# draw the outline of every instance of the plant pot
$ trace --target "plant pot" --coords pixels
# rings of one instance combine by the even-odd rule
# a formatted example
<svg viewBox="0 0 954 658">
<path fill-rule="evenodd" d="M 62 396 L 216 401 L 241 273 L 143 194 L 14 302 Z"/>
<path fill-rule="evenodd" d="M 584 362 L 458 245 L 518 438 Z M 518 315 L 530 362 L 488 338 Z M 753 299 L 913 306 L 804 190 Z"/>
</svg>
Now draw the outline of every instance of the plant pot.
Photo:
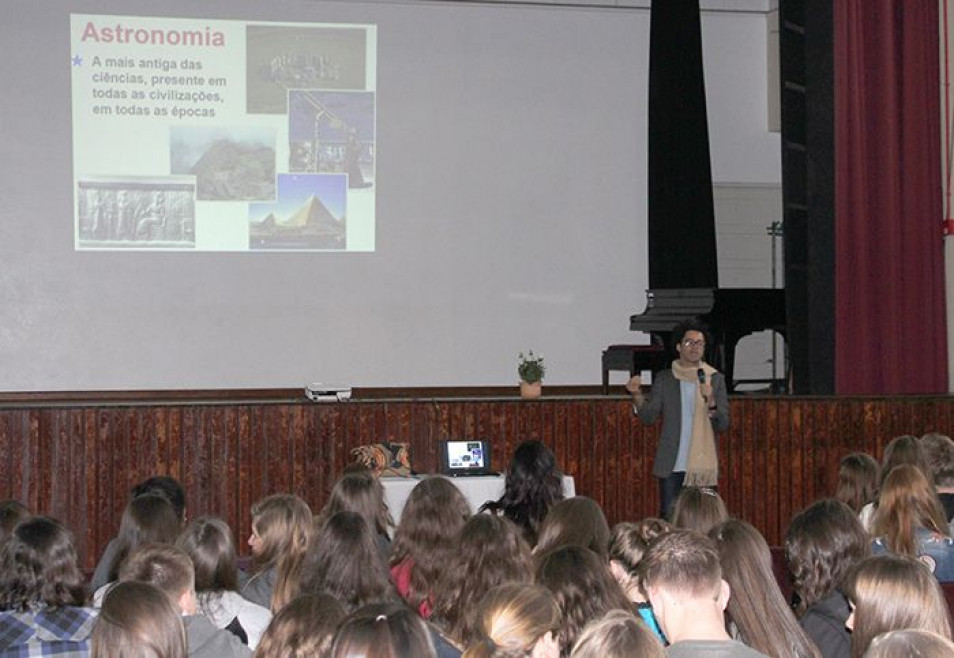
<svg viewBox="0 0 954 658">
<path fill-rule="evenodd" d="M 542 392 L 542 381 L 531 382 L 521 381 L 520 384 L 520 389 L 521 397 L 525 399 L 535 399 L 540 397 Z"/>
</svg>

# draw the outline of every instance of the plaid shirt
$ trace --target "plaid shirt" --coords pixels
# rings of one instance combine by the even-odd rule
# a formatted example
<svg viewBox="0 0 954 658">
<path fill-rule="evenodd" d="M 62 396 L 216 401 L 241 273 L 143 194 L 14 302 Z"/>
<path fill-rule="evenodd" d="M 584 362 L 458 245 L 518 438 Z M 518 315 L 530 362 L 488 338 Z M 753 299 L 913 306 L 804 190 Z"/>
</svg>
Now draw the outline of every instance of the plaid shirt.
<svg viewBox="0 0 954 658">
<path fill-rule="evenodd" d="M 63 658 L 85 658 L 89 656 L 91 633 L 96 619 L 97 611 L 90 608 L 66 606 L 57 608 L 47 608 L 34 612 L 20 612 L 6 611 L 0 612 L 0 658 L 26 658 L 52 656 Z"/>
</svg>

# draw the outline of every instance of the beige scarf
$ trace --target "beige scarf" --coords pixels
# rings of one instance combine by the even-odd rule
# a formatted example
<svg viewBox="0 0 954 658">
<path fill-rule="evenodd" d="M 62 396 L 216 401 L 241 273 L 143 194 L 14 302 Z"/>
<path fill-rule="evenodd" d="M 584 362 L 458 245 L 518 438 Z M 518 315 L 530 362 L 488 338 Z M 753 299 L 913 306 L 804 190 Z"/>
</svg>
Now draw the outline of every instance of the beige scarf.
<svg viewBox="0 0 954 658">
<path fill-rule="evenodd" d="M 708 413 L 707 404 L 701 394 L 701 386 L 697 386 L 686 471 L 685 486 L 716 486 L 718 482 L 718 465 L 714 431 Z M 703 368 L 707 381 L 711 382 L 712 374 L 718 371 L 704 362 L 697 367 L 685 367 L 680 365 L 678 360 L 674 360 L 671 367 L 673 374 L 677 380 L 698 384 L 698 370 Z"/>
</svg>

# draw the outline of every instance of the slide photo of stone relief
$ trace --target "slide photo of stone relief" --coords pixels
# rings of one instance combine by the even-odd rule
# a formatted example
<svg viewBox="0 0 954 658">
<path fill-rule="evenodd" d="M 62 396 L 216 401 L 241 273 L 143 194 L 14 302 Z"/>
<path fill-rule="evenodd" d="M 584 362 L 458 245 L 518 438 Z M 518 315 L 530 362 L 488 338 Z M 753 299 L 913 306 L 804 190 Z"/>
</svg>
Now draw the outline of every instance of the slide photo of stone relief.
<svg viewBox="0 0 954 658">
<path fill-rule="evenodd" d="M 305 90 L 291 90 L 289 96 L 289 170 L 293 172 L 342 173 L 349 175 L 349 189 L 371 188 L 374 179 L 375 161 L 375 94 L 371 92 L 336 92 Z"/>
<path fill-rule="evenodd" d="M 249 248 L 253 250 L 342 250 L 347 247 L 346 230 L 347 177 L 341 174 L 279 174 L 278 179 L 278 200 L 274 203 L 249 203 Z"/>
<path fill-rule="evenodd" d="M 273 128 L 240 126 L 232 127 L 178 126 L 170 128 L 170 159 L 171 173 L 195 175 L 196 179 L 196 199 L 203 201 L 262 201 L 275 199 L 276 152 L 276 132 Z"/>
<path fill-rule="evenodd" d="M 247 113 L 282 114 L 286 113 L 287 91 L 294 88 L 348 89 L 366 89 L 366 49 L 367 31 L 363 28 L 248 25 L 246 29 L 247 85 Z"/>
<path fill-rule="evenodd" d="M 123 177 L 107 178 L 80 178 L 77 184 L 77 248 L 190 249 L 195 248 L 195 182 L 191 179 L 179 177 L 156 178 Z"/>
</svg>

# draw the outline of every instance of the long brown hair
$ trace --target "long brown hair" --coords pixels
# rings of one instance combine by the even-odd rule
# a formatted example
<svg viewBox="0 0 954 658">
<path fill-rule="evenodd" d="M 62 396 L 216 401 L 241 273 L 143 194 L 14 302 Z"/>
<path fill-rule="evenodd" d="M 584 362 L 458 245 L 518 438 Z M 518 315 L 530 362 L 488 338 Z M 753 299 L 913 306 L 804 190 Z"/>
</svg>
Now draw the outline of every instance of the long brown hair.
<svg viewBox="0 0 954 658">
<path fill-rule="evenodd" d="M 423 620 L 414 612 L 398 603 L 368 605 L 354 612 L 344 620 L 336 635 L 332 650 L 333 658 L 436 658 L 436 652 L 429 632 Z"/>
<path fill-rule="evenodd" d="M 423 480 L 414 487 L 405 505 L 396 531 L 391 554 L 391 566 L 398 566 L 408 559 L 413 562 L 410 581 L 410 589 L 405 598 L 414 609 L 419 609 L 422 603 L 429 600 L 437 582 L 455 549 L 455 538 L 470 516 L 469 503 L 457 487 L 446 478 L 434 476 Z"/>
<path fill-rule="evenodd" d="M 91 636 L 91 658 L 110 658 L 114 656 L 122 656 L 128 658 L 187 658 L 187 641 L 180 610 L 172 598 L 155 586 L 144 582 L 127 581 L 118 583 L 109 590 L 105 597 Z"/>
<path fill-rule="evenodd" d="M 879 487 L 883 488 L 884 482 L 892 470 L 898 466 L 906 464 L 914 465 L 922 471 L 926 477 L 931 478 L 931 471 L 921 444 L 917 437 L 910 435 L 901 435 L 891 440 L 885 448 L 882 458 Z"/>
<path fill-rule="evenodd" d="M 316 519 L 316 525 L 321 525 L 324 521 L 340 511 L 356 512 L 363 517 L 374 533 L 389 537 L 394 524 L 385 501 L 383 486 L 377 477 L 367 470 L 348 472 L 338 479 L 333 488 L 328 501 Z"/>
<path fill-rule="evenodd" d="M 391 600 L 396 597 L 386 568 L 377 550 L 370 529 L 365 521 L 359 514 L 352 512 L 339 512 L 327 520 L 318 530 L 311 542 L 301 564 L 299 585 L 296 589 L 301 593 L 324 593 L 333 596 L 350 612 L 366 604 Z"/>
<path fill-rule="evenodd" d="M 21 522 L 15 528 L 11 537 L 0 546 L 0 610 L 26 611 L 40 607 L 81 606 L 85 604 L 87 597 L 83 576 L 77 565 L 77 558 L 71 535 L 61 523 L 49 517 L 37 516 Z"/>
<path fill-rule="evenodd" d="M 590 549 L 603 560 L 607 559 L 610 530 L 603 511 L 593 499 L 583 496 L 577 496 L 559 501 L 551 507 L 540 528 L 539 535 L 534 551 L 538 556 L 561 546 L 572 545 Z"/>
<path fill-rule="evenodd" d="M 870 454 L 858 452 L 847 455 L 840 460 L 837 485 L 833 498 L 843 503 L 853 510 L 855 514 L 859 514 L 864 506 L 876 500 L 878 492 L 879 480 L 879 467 L 877 462 Z"/>
<path fill-rule="evenodd" d="M 465 647 L 477 637 L 478 605 L 485 594 L 494 587 L 509 583 L 530 583 L 533 578 L 533 567 L 530 549 L 517 526 L 503 516 L 480 514 L 471 518 L 461 530 L 456 543 L 457 549 L 451 557 L 435 592 L 435 605 L 433 621 L 453 639 Z"/>
<path fill-rule="evenodd" d="M 140 546 L 147 544 L 174 544 L 180 531 L 180 519 L 168 498 L 160 493 L 147 493 L 133 498 L 127 505 L 122 518 L 117 539 L 118 548 L 117 555 L 110 568 L 109 581 L 115 581 L 125 559 Z"/>
<path fill-rule="evenodd" d="M 909 463 L 895 468 L 889 473 L 882 486 L 879 505 L 872 522 L 872 536 L 883 537 L 887 547 L 892 553 L 916 556 L 918 545 L 917 531 L 921 527 L 941 535 L 950 536 L 948 524 L 935 489 L 922 470 Z"/>
<path fill-rule="evenodd" d="M 254 654 L 255 658 L 328 658 L 337 627 L 346 614 L 342 605 L 332 596 L 325 594 L 305 594 L 294 599 L 281 609 L 272 619 L 261 639 Z"/>
<path fill-rule="evenodd" d="M 274 567 L 277 573 L 277 579 L 272 593 L 271 608 L 274 613 L 295 597 L 301 561 L 308 548 L 313 529 L 313 518 L 310 508 L 304 500 L 292 494 L 273 494 L 262 499 L 254 504 L 251 509 L 253 529 L 262 540 L 262 550 L 256 557 L 255 576 Z"/>
<path fill-rule="evenodd" d="M 726 612 L 739 631 L 745 644 L 768 655 L 777 654 L 799 658 L 821 658 L 817 648 L 802 629 L 782 595 L 773 571 L 770 549 L 761 534 L 750 524 L 741 520 L 731 519 L 714 527 L 709 535 L 716 543 L 719 554 L 723 577 L 732 589 Z"/>
<path fill-rule="evenodd" d="M 205 615 L 210 615 L 210 596 L 224 592 L 238 590 L 236 547 L 231 529 L 223 520 L 213 517 L 201 517 L 192 521 L 178 538 L 176 545 L 188 554 L 194 564 L 195 589 L 199 607 Z"/>
<path fill-rule="evenodd" d="M 712 527 L 728 519 L 728 515 L 724 502 L 715 490 L 707 487 L 684 487 L 681 491 L 673 504 L 670 514 L 670 521 L 674 527 L 687 530 L 692 530 L 704 535 L 709 533 Z"/>
<path fill-rule="evenodd" d="M 874 638 L 884 632 L 902 629 L 921 629 L 935 632 L 951 640 L 951 626 L 948 608 L 939 584 L 927 566 L 915 558 L 901 555 L 878 555 L 863 559 L 856 566 L 849 580 L 847 594 L 854 607 L 851 641 L 851 658 L 861 658 Z"/>
</svg>

